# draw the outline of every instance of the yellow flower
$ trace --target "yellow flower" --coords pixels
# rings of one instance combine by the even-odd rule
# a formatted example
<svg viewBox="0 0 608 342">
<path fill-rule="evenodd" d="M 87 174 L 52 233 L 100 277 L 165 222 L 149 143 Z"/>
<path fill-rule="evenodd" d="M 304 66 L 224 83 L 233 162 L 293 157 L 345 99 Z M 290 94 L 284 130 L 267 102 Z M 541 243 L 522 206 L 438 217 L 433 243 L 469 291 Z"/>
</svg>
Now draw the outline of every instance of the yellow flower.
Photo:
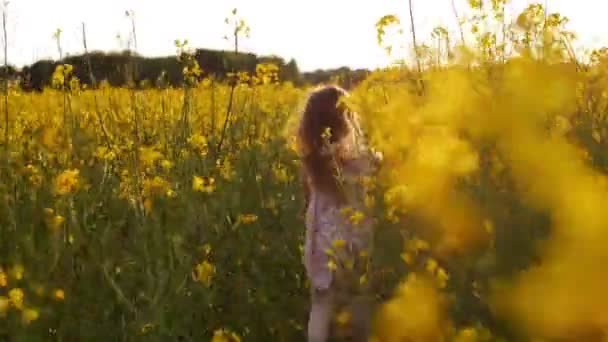
<svg viewBox="0 0 608 342">
<path fill-rule="evenodd" d="M 189 137 L 188 142 L 201 156 L 205 156 L 207 154 L 208 150 L 208 143 L 206 138 L 200 134 L 196 133 Z"/>
<path fill-rule="evenodd" d="M 219 329 L 215 331 L 213 336 L 211 342 L 240 342 L 241 340 L 239 336 L 234 333 L 224 329 Z"/>
<path fill-rule="evenodd" d="M 345 216 L 349 216 L 353 211 L 353 208 L 351 207 L 346 206 L 341 209 L 341 214 Z"/>
<path fill-rule="evenodd" d="M 196 265 L 193 275 L 194 280 L 201 282 L 204 286 L 209 287 L 211 286 L 212 279 L 216 271 L 215 266 L 207 261 L 203 261 L 202 263 Z"/>
<path fill-rule="evenodd" d="M 355 211 L 350 217 L 349 219 L 352 224 L 357 225 L 361 223 L 365 218 L 365 215 L 360 211 Z"/>
<path fill-rule="evenodd" d="M 354 264 L 352 260 L 348 260 L 344 262 L 344 265 L 347 270 L 353 270 L 354 266 Z"/>
<path fill-rule="evenodd" d="M 22 310 L 22 318 L 24 323 L 27 324 L 28 324 L 38 319 L 39 317 L 39 313 L 37 310 L 29 308 Z"/>
<path fill-rule="evenodd" d="M 6 287 L 8 284 L 8 277 L 6 273 L 1 269 L 0 270 L 0 287 Z"/>
<path fill-rule="evenodd" d="M 324 140 L 328 140 L 330 139 L 332 135 L 331 128 L 329 127 L 325 127 L 321 135 L 321 136 Z"/>
<path fill-rule="evenodd" d="M 25 271 L 23 265 L 19 264 L 16 264 L 13 268 L 11 274 L 12 272 L 12 276 L 17 280 L 21 280 L 23 278 L 24 272 Z"/>
<path fill-rule="evenodd" d="M 203 252 L 205 256 L 209 256 L 212 250 L 212 248 L 210 244 L 204 244 L 202 247 Z"/>
<path fill-rule="evenodd" d="M 22 289 L 20 288 L 14 288 L 9 291 L 8 295 L 9 299 L 11 305 L 19 310 L 23 308 L 24 298 L 24 293 Z"/>
<path fill-rule="evenodd" d="M 337 265 L 334 260 L 330 260 L 329 262 L 328 260 L 327 266 L 329 270 L 333 271 L 337 270 Z"/>
<path fill-rule="evenodd" d="M 65 299 L 65 295 L 64 290 L 60 289 L 56 289 L 53 294 L 53 296 L 56 300 L 61 301 L 63 301 Z"/>
<path fill-rule="evenodd" d="M 489 234 L 493 234 L 494 230 L 494 224 L 489 220 L 484 220 L 483 225 L 485 231 Z"/>
<path fill-rule="evenodd" d="M 101 160 L 110 161 L 115 160 L 116 158 L 116 154 L 105 146 L 101 146 L 100 148 L 99 146 L 95 154 L 95 157 Z"/>
<path fill-rule="evenodd" d="M 140 150 L 140 160 L 144 166 L 153 166 L 156 161 L 161 159 L 162 157 L 163 159 L 163 154 L 158 151 L 157 151 L 152 147 L 141 147 Z"/>
<path fill-rule="evenodd" d="M 58 175 L 55 181 L 55 192 L 60 195 L 64 195 L 76 192 L 78 189 L 80 184 L 79 177 L 79 170 L 76 169 L 72 170 L 67 170 Z"/>
<path fill-rule="evenodd" d="M 258 220 L 258 216 L 254 214 L 240 214 L 238 218 L 239 222 L 240 222 L 243 224 L 250 224 L 255 222 Z"/>
<path fill-rule="evenodd" d="M 350 311 L 346 310 L 343 310 L 337 314 L 335 318 L 337 324 L 342 325 L 342 326 L 346 325 L 351 321 L 352 317 L 352 315 Z"/>
<path fill-rule="evenodd" d="M 332 245 L 334 249 L 339 249 L 344 248 L 346 244 L 345 240 L 342 239 L 332 240 Z"/>
<path fill-rule="evenodd" d="M 476 341 L 477 339 L 477 334 L 475 329 L 473 328 L 466 328 L 461 330 L 458 334 L 456 338 L 456 341 L 462 342 L 469 341 Z"/>
<path fill-rule="evenodd" d="M 147 334 L 154 329 L 155 325 L 151 323 L 145 323 L 140 329 L 140 333 L 143 334 Z"/>
<path fill-rule="evenodd" d="M 433 259 L 429 259 L 426 264 L 426 268 L 429 273 L 434 274 L 438 267 L 438 265 L 437 261 Z"/>
<path fill-rule="evenodd" d="M 62 227 L 63 223 L 65 222 L 65 218 L 60 215 L 56 215 L 49 218 L 46 218 L 45 220 L 48 228 L 52 230 L 56 230 Z"/>
<path fill-rule="evenodd" d="M 368 208 L 372 208 L 375 204 L 375 198 L 371 195 L 366 195 L 364 201 L 365 206 Z"/>
<path fill-rule="evenodd" d="M 419 251 L 425 251 L 429 249 L 430 247 L 429 243 L 423 240 L 419 239 L 415 239 L 414 242 L 415 249 Z"/>
<path fill-rule="evenodd" d="M 216 166 L 219 170 L 222 177 L 226 180 L 230 180 L 234 177 L 235 173 L 234 168 L 233 170 L 232 163 L 226 158 L 222 159 L 224 160 L 217 160 L 216 162 Z"/>
<path fill-rule="evenodd" d="M 449 280 L 449 276 L 447 272 L 443 268 L 439 268 L 436 275 L 438 281 L 441 288 L 445 288 L 447 285 L 447 281 Z"/>
<path fill-rule="evenodd" d="M 143 195 L 146 197 L 152 197 L 160 195 L 166 195 L 170 187 L 169 183 L 166 180 L 159 176 L 155 176 L 154 178 L 150 179 L 145 179 L 143 182 Z"/>
<path fill-rule="evenodd" d="M 215 189 L 215 179 L 211 177 L 205 177 L 193 176 L 192 186 L 193 190 L 197 192 L 208 193 L 212 193 Z"/>
<path fill-rule="evenodd" d="M 172 169 L 173 167 L 173 163 L 170 161 L 165 159 L 161 161 L 161 167 L 166 171 L 168 171 Z"/>
<path fill-rule="evenodd" d="M 282 164 L 278 162 L 272 165 L 272 171 L 274 176 L 279 182 L 284 183 L 291 181 L 292 177 L 290 176 L 288 171 L 283 164 Z"/>
<path fill-rule="evenodd" d="M 146 198 L 143 203 L 144 208 L 146 213 L 150 213 L 152 211 L 153 207 L 153 202 L 150 198 Z"/>
<path fill-rule="evenodd" d="M 406 264 L 410 265 L 413 264 L 414 259 L 412 255 L 409 253 L 403 253 L 401 254 L 401 258 Z"/>
</svg>

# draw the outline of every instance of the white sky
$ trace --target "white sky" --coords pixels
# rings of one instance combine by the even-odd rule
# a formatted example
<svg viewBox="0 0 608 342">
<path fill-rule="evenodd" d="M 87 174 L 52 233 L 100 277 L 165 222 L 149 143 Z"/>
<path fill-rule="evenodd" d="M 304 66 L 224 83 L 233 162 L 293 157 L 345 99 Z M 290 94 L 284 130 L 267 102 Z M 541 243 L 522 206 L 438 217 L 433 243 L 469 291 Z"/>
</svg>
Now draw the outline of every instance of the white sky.
<svg viewBox="0 0 608 342">
<path fill-rule="evenodd" d="M 57 58 L 58 54 L 52 35 L 58 27 L 63 30 L 63 53 L 82 53 L 81 22 L 86 22 L 89 50 L 117 50 L 121 47 L 116 37 L 119 32 L 123 38 L 129 37 L 130 23 L 125 16 L 125 10 L 135 10 L 139 52 L 148 56 L 169 55 L 175 52 L 174 39 L 188 39 L 193 47 L 229 49 L 231 45 L 222 39 L 227 31 L 224 19 L 235 6 L 239 9 L 239 14 L 247 20 L 251 28 L 251 38 L 242 43 L 242 49 L 261 54 L 274 54 L 287 58 L 295 58 L 301 70 L 343 66 L 372 68 L 385 65 L 390 61 L 376 43 L 375 23 L 382 15 L 394 13 L 402 18 L 407 33 L 409 26 L 407 0 L 151 0 L 10 0 L 8 7 L 9 62 L 20 66 L 42 58 Z M 558 11 L 571 19 L 569 27 L 580 35 L 580 44 L 590 47 L 608 46 L 608 26 L 605 22 L 608 11 L 608 0 L 547 0 L 550 12 Z M 417 32 L 422 40 L 428 36 L 433 27 L 441 24 L 447 26 L 456 38 L 457 27 L 451 8 L 451 0 L 413 0 Z M 511 0 L 509 7 L 516 12 L 522 9 L 532 0 Z M 466 7 L 466 0 L 455 0 L 460 12 Z"/>
</svg>

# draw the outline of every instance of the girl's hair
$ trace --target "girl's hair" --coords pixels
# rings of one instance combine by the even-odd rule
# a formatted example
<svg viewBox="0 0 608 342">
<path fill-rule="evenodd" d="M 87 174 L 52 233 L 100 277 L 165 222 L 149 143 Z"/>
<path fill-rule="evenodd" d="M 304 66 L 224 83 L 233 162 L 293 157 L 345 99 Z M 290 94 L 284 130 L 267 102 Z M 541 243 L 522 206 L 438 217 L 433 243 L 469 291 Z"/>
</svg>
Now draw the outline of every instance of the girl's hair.
<svg viewBox="0 0 608 342">
<path fill-rule="evenodd" d="M 349 94 L 343 89 L 336 86 L 323 86 L 312 92 L 309 97 L 301 118 L 298 135 L 302 158 L 304 174 L 316 189 L 330 194 L 338 201 L 344 201 L 344 195 L 341 189 L 338 177 L 338 170 L 342 160 L 347 159 L 349 153 L 355 146 L 357 138 L 361 132 L 356 114 L 351 111 L 339 100 Z"/>
</svg>

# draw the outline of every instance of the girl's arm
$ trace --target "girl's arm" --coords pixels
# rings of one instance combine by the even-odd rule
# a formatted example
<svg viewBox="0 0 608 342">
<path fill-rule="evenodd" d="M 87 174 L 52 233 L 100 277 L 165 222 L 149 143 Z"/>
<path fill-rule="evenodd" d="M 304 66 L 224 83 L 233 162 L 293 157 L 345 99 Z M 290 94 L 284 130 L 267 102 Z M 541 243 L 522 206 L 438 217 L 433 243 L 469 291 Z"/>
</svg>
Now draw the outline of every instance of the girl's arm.
<svg viewBox="0 0 608 342">
<path fill-rule="evenodd" d="M 382 163 L 384 158 L 383 153 L 374 149 L 372 149 L 370 150 L 371 154 L 371 157 L 373 161 L 377 166 L 381 164 Z"/>
<path fill-rule="evenodd" d="M 354 158 L 345 158 L 341 159 L 341 164 L 348 169 L 354 172 L 359 173 L 370 173 L 377 169 L 381 164 L 383 160 L 383 154 L 372 149 L 366 149 L 365 152 Z"/>
<path fill-rule="evenodd" d="M 310 200 L 310 186 L 307 177 L 306 172 L 302 169 L 301 176 L 303 185 L 304 195 L 304 205 L 300 212 L 300 216 L 303 217 L 305 216 Z"/>
</svg>

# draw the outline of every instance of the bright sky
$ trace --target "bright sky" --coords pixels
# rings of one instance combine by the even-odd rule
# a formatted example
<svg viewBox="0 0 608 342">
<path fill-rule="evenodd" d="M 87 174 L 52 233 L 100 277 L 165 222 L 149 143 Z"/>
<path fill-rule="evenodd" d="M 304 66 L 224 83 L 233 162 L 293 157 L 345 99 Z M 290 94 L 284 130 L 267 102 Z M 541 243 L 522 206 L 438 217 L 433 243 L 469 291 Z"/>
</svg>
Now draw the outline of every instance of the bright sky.
<svg viewBox="0 0 608 342">
<path fill-rule="evenodd" d="M 231 45 L 221 38 L 228 32 L 224 20 L 232 8 L 237 7 L 240 15 L 246 19 L 251 28 L 251 38 L 242 43 L 242 49 L 261 54 L 274 54 L 287 58 L 295 58 L 303 71 L 342 66 L 373 68 L 386 65 L 389 61 L 384 52 L 376 43 L 375 23 L 383 15 L 393 13 L 401 17 L 408 32 L 409 14 L 406 0 L 170 0 L 11 0 L 8 6 L 9 63 L 21 66 L 43 58 L 57 58 L 58 54 L 52 35 L 60 27 L 63 31 L 62 42 L 64 53 L 76 54 L 82 52 L 81 23 L 86 21 L 89 50 L 118 50 L 121 46 L 116 36 L 120 33 L 124 40 L 129 37 L 130 23 L 125 16 L 125 10 L 135 11 L 139 53 L 149 56 L 168 55 L 175 53 L 174 39 L 188 39 L 193 47 L 229 49 Z M 590 47 L 608 46 L 608 27 L 605 23 L 605 17 L 608 12 L 608 0 L 547 0 L 550 12 L 558 11 L 571 19 L 569 27 L 580 35 L 580 44 Z M 457 38 L 457 25 L 451 9 L 451 0 L 413 0 L 416 30 L 422 40 L 429 35 L 433 27 L 445 24 Z M 523 9 L 532 0 L 511 0 L 509 6 L 514 12 Z M 455 0 L 460 12 L 466 7 L 466 0 Z"/>
</svg>

